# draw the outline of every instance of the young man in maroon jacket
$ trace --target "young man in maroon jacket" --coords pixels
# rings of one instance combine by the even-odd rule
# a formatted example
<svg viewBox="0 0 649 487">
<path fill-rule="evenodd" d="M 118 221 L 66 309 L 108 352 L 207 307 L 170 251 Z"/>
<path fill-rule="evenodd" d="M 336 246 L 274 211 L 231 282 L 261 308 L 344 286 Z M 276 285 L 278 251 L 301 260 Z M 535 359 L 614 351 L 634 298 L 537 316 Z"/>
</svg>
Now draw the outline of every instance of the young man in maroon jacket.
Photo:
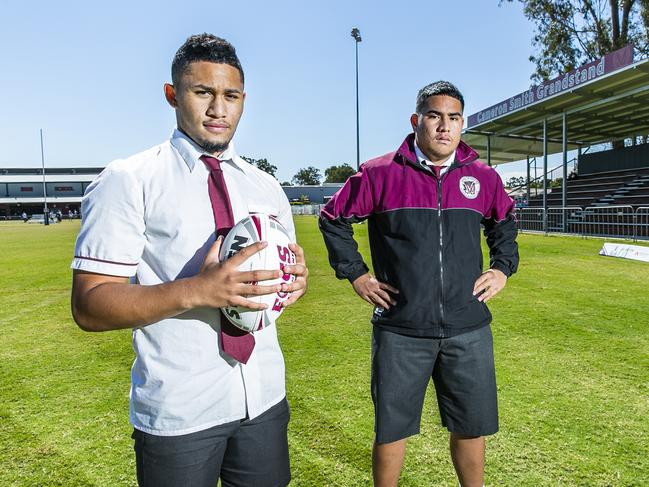
<svg viewBox="0 0 649 487">
<path fill-rule="evenodd" d="M 372 397 L 375 408 L 375 441 L 373 451 L 373 474 L 376 487 L 397 485 L 404 457 L 407 437 L 418 433 L 426 388 L 432 377 L 435 386 L 442 423 L 449 430 L 451 455 L 461 487 L 483 486 L 485 437 L 499 430 L 490 314 L 485 302 L 499 293 L 518 266 L 514 205 L 495 170 L 478 161 L 478 154 L 461 140 L 464 100 L 456 86 L 441 80 L 425 87 L 418 93 L 416 109 L 410 120 L 414 133 L 409 135 L 396 151 L 366 162 L 321 211 L 320 225 L 337 278 L 348 278 L 357 294 L 374 306 L 372 352 Z M 351 224 L 367 219 L 374 275 L 370 274 L 357 248 Z M 482 225 L 490 251 L 490 267 L 484 273 L 479 236 Z"/>
</svg>

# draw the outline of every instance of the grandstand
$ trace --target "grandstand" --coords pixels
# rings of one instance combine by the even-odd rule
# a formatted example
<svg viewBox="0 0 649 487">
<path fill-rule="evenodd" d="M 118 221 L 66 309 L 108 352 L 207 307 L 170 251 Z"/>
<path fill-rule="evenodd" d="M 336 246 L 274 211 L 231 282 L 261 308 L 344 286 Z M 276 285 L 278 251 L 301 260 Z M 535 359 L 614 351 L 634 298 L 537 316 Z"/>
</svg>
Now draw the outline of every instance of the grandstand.
<svg viewBox="0 0 649 487">
<path fill-rule="evenodd" d="M 649 59 L 634 60 L 633 46 L 620 49 L 468 117 L 467 129 L 463 132 L 463 139 L 478 150 L 490 165 L 527 160 L 526 205 L 518 210 L 520 231 L 556 232 L 638 239 L 649 238 L 649 125 Z M 559 187 L 550 188 L 554 170 L 548 172 L 548 157 L 553 154 L 563 154 Z M 536 166 L 536 158 L 543 158 L 542 174 L 534 180 L 530 173 L 531 161 Z M 568 175 L 568 151 L 577 151 L 575 171 Z M 531 188 L 538 182 L 542 187 L 540 194 Z M 611 150 L 593 151 L 605 145 L 613 146 Z"/>
<path fill-rule="evenodd" d="M 567 206 L 577 206 L 581 207 L 619 205 L 629 205 L 635 208 L 643 206 L 649 206 L 649 167 L 644 168 L 620 170 L 616 171 L 607 171 L 585 175 L 579 175 L 567 181 L 567 191 L 566 200 Z M 548 193 L 547 202 L 549 206 L 562 206 L 563 198 L 563 187 L 558 187 Z M 543 207 L 543 195 L 530 197 L 528 207 Z"/>
</svg>

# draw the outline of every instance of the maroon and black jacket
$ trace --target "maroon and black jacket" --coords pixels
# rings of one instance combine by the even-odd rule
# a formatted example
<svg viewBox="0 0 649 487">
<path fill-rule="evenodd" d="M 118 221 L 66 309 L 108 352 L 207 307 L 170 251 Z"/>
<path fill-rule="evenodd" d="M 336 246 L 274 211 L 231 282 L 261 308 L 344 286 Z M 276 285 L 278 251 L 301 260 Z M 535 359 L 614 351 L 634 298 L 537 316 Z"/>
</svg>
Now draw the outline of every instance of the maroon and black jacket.
<svg viewBox="0 0 649 487">
<path fill-rule="evenodd" d="M 414 134 L 410 134 L 396 151 L 366 162 L 357 174 L 349 178 L 321 212 L 320 226 L 329 254 L 329 260 L 338 278 L 352 281 L 369 271 L 353 238 L 352 223 L 367 220 L 373 268 L 378 280 L 390 284 L 400 291 L 394 297 L 397 303 L 388 310 L 376 307 L 372 320 L 375 325 L 405 335 L 432 337 L 450 337 L 490 324 L 491 315 L 486 305 L 473 296 L 473 285 L 484 269 L 479 235 L 482 224 L 490 251 L 490 268 L 501 270 L 508 277 L 516 271 L 518 262 L 517 232 L 513 201 L 505 192 L 501 179 L 495 170 L 477 160 L 479 155 L 462 141 L 457 148 L 455 161 L 439 180 L 431 170 L 418 162 L 414 149 Z"/>
</svg>

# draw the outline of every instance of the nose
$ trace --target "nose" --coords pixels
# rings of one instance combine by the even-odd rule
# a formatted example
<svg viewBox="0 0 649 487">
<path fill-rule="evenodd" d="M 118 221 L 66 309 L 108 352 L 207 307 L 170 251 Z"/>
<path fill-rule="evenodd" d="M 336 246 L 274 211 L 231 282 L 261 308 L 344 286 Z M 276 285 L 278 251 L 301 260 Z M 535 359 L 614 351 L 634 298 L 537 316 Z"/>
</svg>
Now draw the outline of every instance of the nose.
<svg viewBox="0 0 649 487">
<path fill-rule="evenodd" d="M 440 119 L 437 129 L 441 132 L 446 132 L 450 131 L 450 121 L 447 117 L 441 116 Z"/>
<path fill-rule="evenodd" d="M 226 105 L 225 101 L 222 96 L 216 95 L 212 100 L 209 106 L 207 111 L 207 115 L 214 118 L 224 118 L 226 115 Z"/>
</svg>

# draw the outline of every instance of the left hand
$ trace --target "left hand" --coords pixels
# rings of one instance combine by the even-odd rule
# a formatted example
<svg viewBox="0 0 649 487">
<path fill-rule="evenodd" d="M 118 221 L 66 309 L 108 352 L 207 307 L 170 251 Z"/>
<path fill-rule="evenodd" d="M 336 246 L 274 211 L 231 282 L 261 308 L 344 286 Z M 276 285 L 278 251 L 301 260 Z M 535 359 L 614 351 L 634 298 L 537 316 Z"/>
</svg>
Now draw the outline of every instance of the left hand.
<svg viewBox="0 0 649 487">
<path fill-rule="evenodd" d="M 307 290 L 307 286 L 308 268 L 307 268 L 303 249 L 295 243 L 289 243 L 289 249 L 296 255 L 296 263 L 292 265 L 286 265 L 283 270 L 286 274 L 292 274 L 296 276 L 296 280 L 290 284 L 282 284 L 282 291 L 291 293 L 290 297 L 282 303 L 284 308 L 293 304 L 305 294 Z"/>
<path fill-rule="evenodd" d="M 487 301 L 499 293 L 506 285 L 507 277 L 502 271 L 495 269 L 489 269 L 480 276 L 476 281 L 474 285 L 473 294 L 474 296 L 480 294 L 478 301 L 485 302 Z"/>
</svg>

